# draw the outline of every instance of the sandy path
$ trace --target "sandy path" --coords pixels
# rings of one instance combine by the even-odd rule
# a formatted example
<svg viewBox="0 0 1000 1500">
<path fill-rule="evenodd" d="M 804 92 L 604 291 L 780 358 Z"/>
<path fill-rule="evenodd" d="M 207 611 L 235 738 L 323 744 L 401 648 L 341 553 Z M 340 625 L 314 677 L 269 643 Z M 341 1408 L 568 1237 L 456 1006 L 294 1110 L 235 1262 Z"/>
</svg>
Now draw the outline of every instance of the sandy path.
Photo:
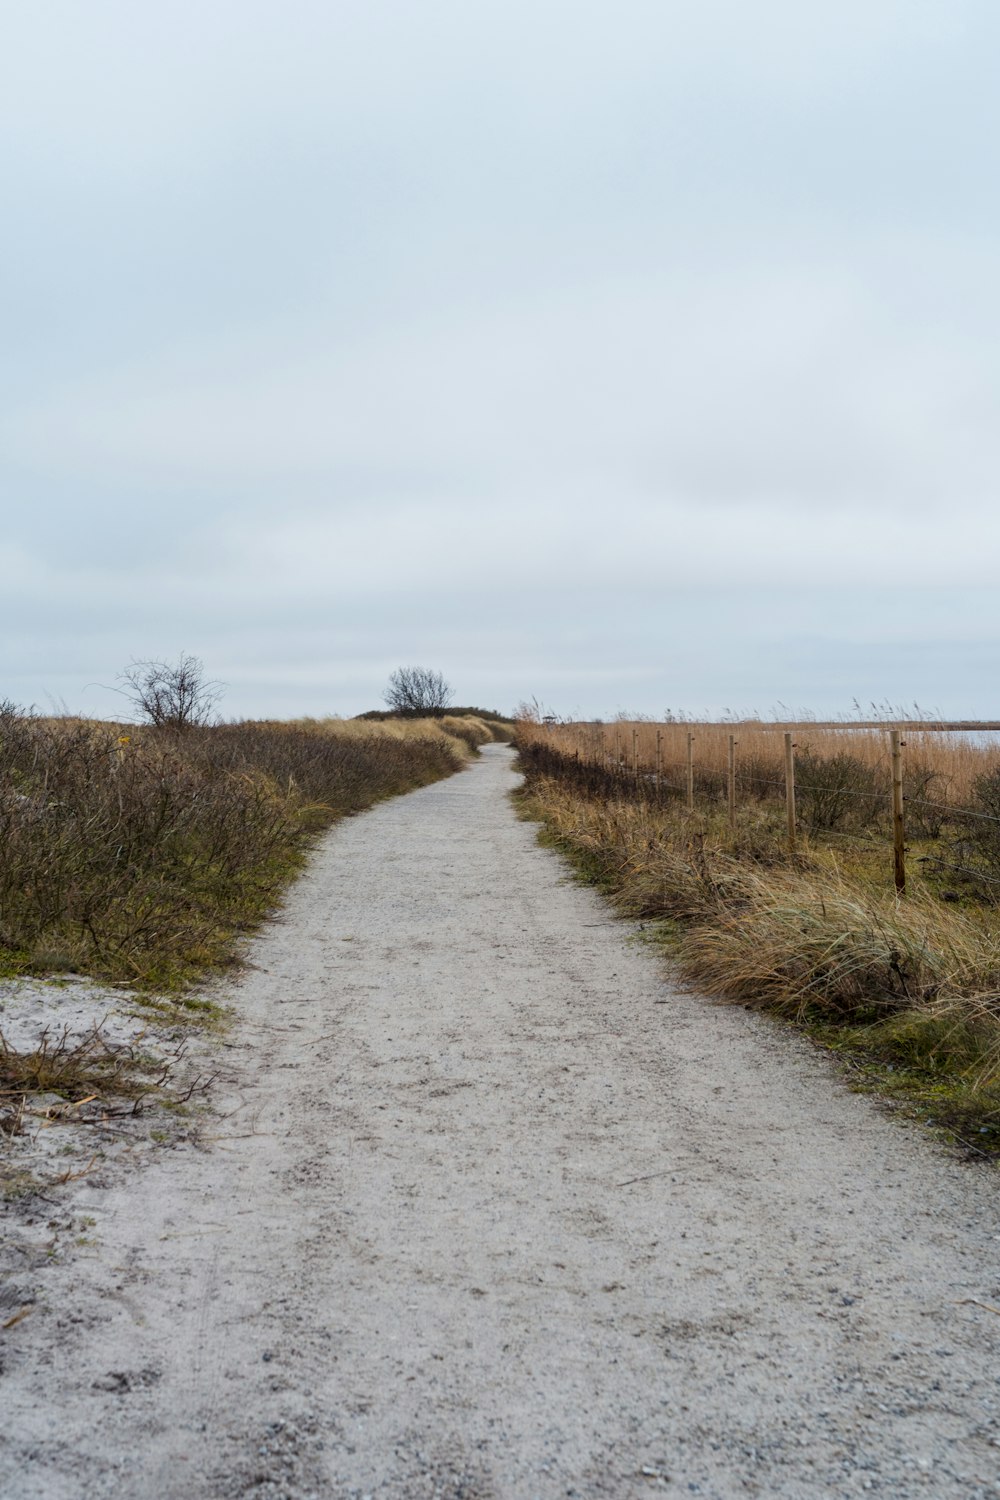
<svg viewBox="0 0 1000 1500">
<path fill-rule="evenodd" d="M 1000 1317 L 967 1299 L 1000 1305 L 1000 1230 L 996 1175 L 962 1166 L 843 1089 L 809 1048 L 745 1012 L 716 1008 L 671 989 L 653 955 L 565 872 L 509 807 L 510 751 L 492 746 L 469 771 L 341 825 L 325 840 L 284 914 L 252 947 L 255 968 L 234 991 L 242 1020 L 229 1037 L 237 1087 L 207 1149 L 161 1150 L 146 1167 L 88 1191 L 97 1248 L 39 1273 L 40 1307 L 6 1336 L 0 1409 L 7 1450 L 0 1462 L 0 1493 L 22 1500 L 121 1497 L 393 1497 L 402 1500 L 671 1495 L 1000 1497 Z"/>
</svg>

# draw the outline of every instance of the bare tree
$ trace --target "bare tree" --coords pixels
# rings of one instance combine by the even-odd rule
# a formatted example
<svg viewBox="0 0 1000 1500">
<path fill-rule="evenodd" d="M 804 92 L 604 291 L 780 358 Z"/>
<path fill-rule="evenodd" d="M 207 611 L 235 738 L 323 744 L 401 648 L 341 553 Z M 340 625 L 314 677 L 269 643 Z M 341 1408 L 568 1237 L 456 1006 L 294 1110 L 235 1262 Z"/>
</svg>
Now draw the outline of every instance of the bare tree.
<svg viewBox="0 0 1000 1500">
<path fill-rule="evenodd" d="M 144 720 L 158 727 L 182 730 L 212 722 L 214 710 L 224 690 L 223 683 L 206 680 L 202 660 L 183 652 L 175 664 L 153 659 L 133 661 L 117 678 L 123 685 L 121 690 Z"/>
<path fill-rule="evenodd" d="M 423 711 L 445 709 L 453 700 L 453 690 L 440 672 L 420 667 L 401 667 L 391 674 L 383 698 L 391 711 Z"/>
</svg>

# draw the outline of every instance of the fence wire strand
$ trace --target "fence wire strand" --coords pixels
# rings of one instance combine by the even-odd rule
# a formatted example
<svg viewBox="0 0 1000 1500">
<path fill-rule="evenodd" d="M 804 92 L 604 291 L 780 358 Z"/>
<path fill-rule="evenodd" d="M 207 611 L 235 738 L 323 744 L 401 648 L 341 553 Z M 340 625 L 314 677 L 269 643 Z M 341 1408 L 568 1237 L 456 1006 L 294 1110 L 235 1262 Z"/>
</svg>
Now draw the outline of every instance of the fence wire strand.
<svg viewBox="0 0 1000 1500">
<path fill-rule="evenodd" d="M 991 885 L 1000 886 L 1000 879 L 988 876 L 970 868 L 952 863 L 931 855 L 922 855 L 917 857 L 917 863 L 933 863 L 967 875 L 978 881 Z"/>
<path fill-rule="evenodd" d="M 796 798 L 819 794 L 832 798 L 849 797 L 868 802 L 891 802 L 891 792 L 879 791 L 857 791 L 847 788 L 826 788 L 796 781 L 795 786 Z M 1000 824 L 1000 817 L 972 809 L 955 806 L 904 794 L 904 805 L 941 811 L 955 818 L 968 818 Z M 740 790 L 752 793 L 761 786 L 783 792 L 788 791 L 783 781 L 766 780 L 752 776 L 741 778 L 737 775 L 737 785 Z M 648 768 L 639 767 L 637 774 L 646 777 L 656 777 L 655 767 Z M 726 779 L 728 773 L 724 768 L 707 773 L 720 780 Z M 661 784 L 666 784 L 668 774 L 661 770 Z M 627 773 L 632 773 L 632 766 L 622 766 Z M 589 762 L 597 767 L 599 762 Z"/>
<path fill-rule="evenodd" d="M 904 797 L 904 803 L 914 806 L 922 806 L 932 808 L 946 812 L 955 817 L 966 817 L 1000 824 L 1000 817 L 970 809 L 960 808 L 923 799 Z"/>
</svg>

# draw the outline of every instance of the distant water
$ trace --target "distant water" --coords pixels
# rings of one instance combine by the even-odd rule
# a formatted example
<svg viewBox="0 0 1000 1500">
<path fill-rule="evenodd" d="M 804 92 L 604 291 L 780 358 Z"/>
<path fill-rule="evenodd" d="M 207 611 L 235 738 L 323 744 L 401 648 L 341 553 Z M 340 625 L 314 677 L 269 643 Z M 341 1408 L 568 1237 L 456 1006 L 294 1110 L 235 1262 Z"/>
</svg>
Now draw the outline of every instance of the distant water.
<svg viewBox="0 0 1000 1500">
<path fill-rule="evenodd" d="M 1000 730 L 994 729 L 986 729 L 982 730 L 961 730 L 941 731 L 949 738 L 957 742 L 965 743 L 979 748 L 1000 750 Z"/>
</svg>

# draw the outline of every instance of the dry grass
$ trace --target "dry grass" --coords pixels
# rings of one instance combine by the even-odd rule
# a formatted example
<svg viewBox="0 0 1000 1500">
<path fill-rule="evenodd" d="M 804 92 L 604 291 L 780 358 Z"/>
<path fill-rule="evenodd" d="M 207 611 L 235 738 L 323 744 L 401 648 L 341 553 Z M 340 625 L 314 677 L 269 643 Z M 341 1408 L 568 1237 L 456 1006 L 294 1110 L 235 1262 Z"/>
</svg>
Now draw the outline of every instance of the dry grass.
<svg viewBox="0 0 1000 1500">
<path fill-rule="evenodd" d="M 946 907 L 925 890 L 917 890 L 905 902 L 830 870 L 822 869 L 742 871 L 727 901 L 720 903 L 712 921 L 689 929 L 680 943 L 687 970 L 705 991 L 801 1016 L 818 1006 L 831 1018 L 852 1021 L 918 1008 L 937 1012 L 966 1003 L 981 1017 L 990 1001 L 1000 1018 L 1000 931 L 959 908 Z"/>
<path fill-rule="evenodd" d="M 293 728 L 349 742 L 369 742 L 382 739 L 402 743 L 426 743 L 438 745 L 459 765 L 467 759 L 471 746 L 490 742 L 491 734 L 477 720 L 474 737 L 470 732 L 473 720 L 446 721 L 443 717 L 371 720 L 347 719 L 332 716 L 321 719 L 307 717 L 274 727 Z"/>
<path fill-rule="evenodd" d="M 525 803 L 588 879 L 599 885 L 625 914 L 652 920 L 686 975 L 705 993 L 781 1014 L 807 1026 L 829 1046 L 850 1057 L 860 1079 L 949 1129 L 977 1150 L 1000 1151 L 1000 923 L 995 906 L 984 900 L 943 901 L 934 885 L 917 877 L 906 900 L 896 899 L 885 854 L 865 837 L 840 839 L 834 849 L 806 839 L 795 857 L 786 853 L 782 808 L 757 803 L 743 808 L 735 832 L 717 801 L 689 815 L 680 799 L 637 795 L 632 778 L 591 781 L 586 764 L 572 756 L 552 756 L 532 728 L 524 737 L 522 763 L 528 775 Z"/>
<path fill-rule="evenodd" d="M 129 1044 L 109 1037 L 103 1023 L 97 1022 L 83 1035 L 45 1030 L 34 1047 L 18 1050 L 0 1032 L 0 1199 L 31 1197 L 86 1175 L 97 1162 L 100 1145 L 86 1165 L 71 1167 L 56 1176 L 43 1178 L 9 1147 L 12 1138 L 56 1125 L 120 1129 L 123 1118 L 139 1116 L 151 1100 L 176 1109 L 209 1090 L 214 1080 L 197 1075 L 185 1087 L 177 1085 L 176 1072 L 186 1052 L 182 1042 L 165 1055 L 144 1050 L 141 1035 Z"/>
<path fill-rule="evenodd" d="M 882 726 L 786 724 L 758 722 L 714 723 L 621 720 L 610 723 L 575 723 L 562 725 L 518 724 L 519 743 L 538 743 L 595 764 L 632 770 L 634 742 L 640 771 L 650 775 L 655 768 L 657 731 L 660 735 L 664 781 L 680 795 L 686 788 L 688 735 L 692 734 L 695 771 L 702 793 L 713 787 L 718 794 L 727 775 L 729 736 L 735 737 L 737 773 L 743 793 L 754 794 L 754 782 L 783 781 L 784 731 L 793 731 L 798 756 L 821 762 L 848 755 L 871 774 L 879 795 L 888 798 L 891 781 L 888 729 L 900 728 L 905 742 L 905 758 L 915 792 L 918 785 L 935 800 L 956 807 L 968 805 L 976 778 L 998 766 L 1000 750 L 971 736 L 900 721 Z"/>
<path fill-rule="evenodd" d="M 25 1100 L 35 1094 L 56 1095 L 64 1104 L 47 1107 L 48 1118 L 69 1111 L 77 1119 L 85 1106 L 93 1106 L 103 1113 L 112 1102 L 130 1101 L 133 1109 L 139 1100 L 164 1085 L 171 1066 L 147 1056 L 136 1046 L 110 1041 L 99 1024 L 82 1036 L 72 1036 L 66 1028 L 57 1036 L 46 1030 L 34 1048 L 25 1052 L 11 1047 L 0 1031 L 0 1129 L 12 1134 L 13 1122 L 22 1119 Z"/>
<path fill-rule="evenodd" d="M 410 716 L 350 719 L 332 717 L 321 719 L 306 718 L 294 722 L 297 727 L 348 740 L 363 740 L 380 737 L 398 741 L 431 743 L 442 746 L 459 766 L 482 745 L 511 739 L 514 726 L 473 714 L 439 714 L 432 717 L 422 718 Z"/>
<path fill-rule="evenodd" d="M 56 1125 L 107 1128 L 111 1122 L 138 1116 L 152 1100 L 176 1109 L 209 1090 L 214 1078 L 197 1076 L 184 1087 L 178 1085 L 175 1073 L 185 1054 L 183 1042 L 166 1055 L 143 1051 L 141 1036 L 130 1044 L 110 1038 L 100 1022 L 83 1035 L 45 1030 L 33 1048 L 19 1050 L 11 1046 L 0 1032 L 0 1141 Z M 0 1149 L 0 1199 L 30 1196 L 46 1188 L 51 1189 L 86 1174 L 96 1161 L 96 1155 L 84 1166 L 42 1181 L 14 1154 Z"/>
</svg>

